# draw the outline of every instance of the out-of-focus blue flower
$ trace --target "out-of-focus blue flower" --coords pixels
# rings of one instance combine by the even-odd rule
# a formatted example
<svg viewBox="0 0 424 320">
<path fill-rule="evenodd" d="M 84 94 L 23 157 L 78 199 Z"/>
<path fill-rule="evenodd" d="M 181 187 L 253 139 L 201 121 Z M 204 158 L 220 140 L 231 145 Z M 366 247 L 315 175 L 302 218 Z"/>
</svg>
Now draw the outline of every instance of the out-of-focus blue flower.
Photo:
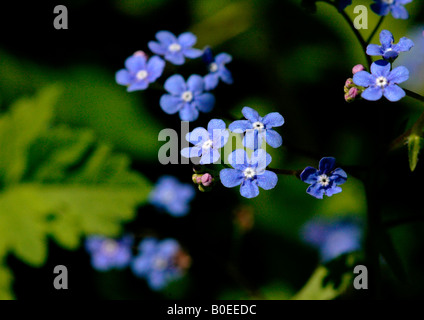
<svg viewBox="0 0 424 320">
<path fill-rule="evenodd" d="M 384 95 L 389 101 L 395 102 L 400 100 L 406 95 L 404 90 L 396 84 L 399 84 L 409 79 L 409 72 L 407 68 L 403 66 L 400 66 L 390 71 L 391 67 L 390 63 L 384 60 L 378 60 L 371 65 L 371 74 L 366 71 L 360 71 L 353 76 L 353 80 L 356 85 L 368 88 L 362 92 L 361 97 L 372 102 L 378 100 Z"/>
<path fill-rule="evenodd" d="M 381 46 L 374 44 L 370 44 L 367 48 L 366 53 L 371 56 L 381 56 L 385 59 L 389 60 L 393 60 L 397 58 L 400 52 L 406 52 L 410 50 L 414 45 L 413 41 L 405 37 L 402 37 L 397 44 L 394 44 L 394 38 L 391 32 L 387 30 L 382 30 L 380 34 L 380 40 Z"/>
<path fill-rule="evenodd" d="M 189 212 L 190 208 L 189 204 L 195 195 L 195 188 L 190 184 L 186 184 L 180 183 L 175 177 L 166 175 L 159 178 L 159 179 L 149 196 L 149 200 L 151 204 L 159 209 L 167 212 L 171 215 L 177 217 L 184 216 Z"/>
<path fill-rule="evenodd" d="M 132 257 L 133 236 L 125 236 L 118 240 L 113 239 L 102 236 L 96 236 L 91 236 L 86 239 L 85 246 L 86 250 L 91 254 L 91 263 L 94 269 L 101 271 L 106 271 L 112 269 L 121 269 L 126 267 L 129 263 Z"/>
<path fill-rule="evenodd" d="M 215 97 L 210 93 L 204 93 L 204 82 L 202 77 L 198 75 L 191 75 L 186 82 L 182 76 L 177 74 L 172 76 L 166 80 L 164 87 L 170 93 L 162 95 L 160 102 L 161 107 L 167 114 L 174 114 L 178 111 L 181 121 L 193 121 L 197 119 L 199 115 L 199 111 L 204 112 L 209 112 L 213 109 L 215 102 Z"/>
<path fill-rule="evenodd" d="M 282 137 L 274 130 L 271 128 L 282 126 L 284 123 L 284 119 L 282 115 L 277 112 L 269 113 L 262 118 L 255 110 L 249 107 L 245 107 L 241 110 L 247 120 L 239 120 L 235 121 L 229 125 L 229 129 L 233 132 L 238 133 L 246 132 L 243 143 L 245 147 L 255 150 L 261 146 L 264 138 L 266 140 L 267 144 L 274 148 L 280 147 L 282 144 Z"/>
<path fill-rule="evenodd" d="M 360 221 L 356 219 L 346 218 L 340 218 L 333 221 L 321 219 L 314 219 L 309 221 L 302 227 L 301 234 L 302 239 L 307 243 L 318 249 L 319 249 L 322 262 L 327 262 L 343 254 L 359 250 L 361 249 L 362 233 L 362 227 Z"/>
<path fill-rule="evenodd" d="M 224 65 L 232 61 L 231 55 L 224 53 L 219 54 L 214 57 L 210 48 L 209 47 L 204 50 L 203 56 L 203 61 L 207 64 L 209 73 L 204 77 L 205 86 L 205 90 L 211 90 L 216 88 L 220 79 L 225 83 L 229 84 L 233 84 L 233 78 L 231 72 Z"/>
<path fill-rule="evenodd" d="M 156 33 L 156 38 L 159 42 L 151 41 L 148 44 L 149 49 L 154 53 L 163 56 L 167 60 L 176 65 L 182 65 L 185 61 L 185 57 L 190 58 L 197 58 L 201 56 L 203 52 L 199 49 L 192 48 L 195 44 L 197 40 L 196 36 L 190 32 L 186 32 L 179 35 L 178 38 L 172 33 L 168 31 L 160 31 Z"/>
<path fill-rule="evenodd" d="M 149 87 L 149 83 L 154 82 L 161 76 L 165 66 L 165 61 L 158 56 L 154 56 L 147 60 L 147 57 L 143 54 L 136 53 L 125 60 L 125 65 L 126 69 L 119 70 L 116 74 L 116 81 L 118 84 L 127 86 L 127 91 L 130 92 L 138 90 L 143 90 Z"/>
<path fill-rule="evenodd" d="M 408 19 L 409 17 L 408 11 L 402 6 L 409 3 L 413 1 L 411 0 L 372 0 L 377 3 L 375 3 L 371 5 L 371 9 L 377 14 L 381 16 L 385 16 L 389 14 L 390 13 L 392 13 L 392 16 L 396 19 Z"/>
<path fill-rule="evenodd" d="M 177 256 L 181 249 L 179 243 L 173 239 L 165 239 L 161 241 L 154 238 L 145 238 L 139 245 L 139 253 L 132 262 L 131 267 L 136 276 L 146 279 L 148 284 L 151 289 L 157 291 L 162 289 L 168 285 L 168 283 L 179 278 L 183 275 L 183 269 L 178 265 Z"/>
<path fill-rule="evenodd" d="M 244 197 L 249 198 L 253 198 L 259 195 L 259 187 L 265 190 L 269 190 L 274 188 L 278 181 L 277 175 L 271 171 L 265 170 L 272 160 L 271 156 L 262 149 L 255 150 L 252 154 L 251 158 L 249 158 L 245 151 L 241 149 L 237 149 L 230 154 L 227 161 L 232 165 L 234 169 L 222 169 L 220 172 L 220 178 L 222 183 L 225 187 L 232 188 L 240 185 L 240 194 Z"/>
<path fill-rule="evenodd" d="M 345 9 L 347 7 L 352 4 L 352 0 L 339 0 L 338 5 L 338 10 L 341 11 Z"/>
<path fill-rule="evenodd" d="M 319 170 L 312 167 L 308 167 L 303 170 L 300 176 L 301 180 L 306 183 L 310 184 L 307 190 L 307 193 L 319 199 L 323 199 L 324 194 L 328 196 L 335 194 L 342 192 L 342 188 L 338 186 L 345 183 L 347 179 L 347 175 L 345 171 L 339 168 L 335 169 L 335 158 L 331 157 L 325 157 L 320 160 L 319 165 Z"/>
<path fill-rule="evenodd" d="M 194 147 L 185 148 L 181 150 L 181 155 L 187 158 L 197 157 L 201 157 L 200 162 L 201 165 L 214 163 L 220 159 L 220 153 L 219 149 L 223 147 L 228 142 L 229 133 L 226 129 L 225 121 L 218 119 L 213 119 L 209 121 L 207 129 L 200 127 L 196 128 L 191 132 L 187 133 L 186 140 L 195 145 Z"/>
</svg>

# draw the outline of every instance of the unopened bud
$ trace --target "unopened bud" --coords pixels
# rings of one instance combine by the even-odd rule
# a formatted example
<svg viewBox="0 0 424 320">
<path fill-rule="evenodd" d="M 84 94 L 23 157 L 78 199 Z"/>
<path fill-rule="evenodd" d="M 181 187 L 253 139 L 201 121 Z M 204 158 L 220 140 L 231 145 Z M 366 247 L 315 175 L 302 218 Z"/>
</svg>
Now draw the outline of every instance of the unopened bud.
<svg viewBox="0 0 424 320">
<path fill-rule="evenodd" d="M 134 52 L 133 56 L 138 56 L 147 58 L 148 57 L 146 53 L 144 51 L 140 50 L 139 50 L 135 52 Z"/>
<path fill-rule="evenodd" d="M 357 65 L 355 65 L 352 69 L 352 73 L 355 74 L 359 72 L 364 70 L 365 69 L 363 65 L 359 64 Z"/>
<path fill-rule="evenodd" d="M 210 186 L 213 181 L 213 177 L 208 173 L 205 174 L 201 177 L 201 181 L 202 185 L 206 187 Z"/>
<path fill-rule="evenodd" d="M 359 93 L 359 89 L 355 87 L 352 87 L 345 95 L 345 99 L 347 102 L 351 102 L 357 97 Z"/>
</svg>

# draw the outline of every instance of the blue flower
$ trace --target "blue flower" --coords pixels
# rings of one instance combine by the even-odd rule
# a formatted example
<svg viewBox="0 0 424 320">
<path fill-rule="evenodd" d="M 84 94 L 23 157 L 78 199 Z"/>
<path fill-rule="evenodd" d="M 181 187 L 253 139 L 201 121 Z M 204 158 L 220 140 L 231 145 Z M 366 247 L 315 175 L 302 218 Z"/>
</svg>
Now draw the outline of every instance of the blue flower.
<svg viewBox="0 0 424 320">
<path fill-rule="evenodd" d="M 400 39 L 398 44 L 394 44 L 394 38 L 391 32 L 387 30 L 382 30 L 380 34 L 380 40 L 381 46 L 374 44 L 370 44 L 367 48 L 366 53 L 371 56 L 381 56 L 385 59 L 389 60 L 390 59 L 392 60 L 397 58 L 400 52 L 406 52 L 410 50 L 414 45 L 413 41 L 405 37 L 403 37 Z"/>
<path fill-rule="evenodd" d="M 189 32 L 183 33 L 177 37 L 169 31 L 160 31 L 156 33 L 156 39 L 160 42 L 150 41 L 148 44 L 149 49 L 154 53 L 163 56 L 167 60 L 176 65 L 182 65 L 185 61 L 185 57 L 190 58 L 197 58 L 201 56 L 203 52 L 199 49 L 191 48 L 196 43 L 197 39 L 195 35 Z"/>
<path fill-rule="evenodd" d="M 372 0 L 377 3 L 375 3 L 371 5 L 371 9 L 377 14 L 381 16 L 385 16 L 389 14 L 391 12 L 393 17 L 396 19 L 408 19 L 409 15 L 407 11 L 403 6 L 404 5 L 409 3 L 413 1 L 411 0 Z"/>
<path fill-rule="evenodd" d="M 100 236 L 91 236 L 86 239 L 85 245 L 86 249 L 91 255 L 91 263 L 94 269 L 101 271 L 109 270 L 114 268 L 121 269 L 128 265 L 132 257 L 132 250 L 133 240 L 132 236 L 125 236 L 121 239 L 117 240 Z"/>
<path fill-rule="evenodd" d="M 208 69 L 209 73 L 204 78 L 205 86 L 205 90 L 211 90 L 216 88 L 220 78 L 224 83 L 231 84 L 233 83 L 232 73 L 231 75 L 230 71 L 224 65 L 232 61 L 232 56 L 226 53 L 221 53 L 214 57 L 213 58 L 212 52 L 210 48 L 206 48 L 204 52 L 203 57 L 204 62 L 208 65 Z"/>
<path fill-rule="evenodd" d="M 160 100 L 160 106 L 167 114 L 174 114 L 178 111 L 181 121 L 193 121 L 197 119 L 199 115 L 199 111 L 204 112 L 209 112 L 213 109 L 215 102 L 215 98 L 212 94 L 204 92 L 204 82 L 202 77 L 198 75 L 191 75 L 186 82 L 182 76 L 177 74 L 172 76 L 165 81 L 164 88 L 171 94 L 163 94 Z"/>
<path fill-rule="evenodd" d="M 335 165 L 335 158 L 329 157 L 325 157 L 320 160 L 319 165 L 319 170 L 312 167 L 308 167 L 303 170 L 300 176 L 301 180 L 311 185 L 307 188 L 307 193 L 319 199 L 323 199 L 324 194 L 328 196 L 342 192 L 342 188 L 337 186 L 346 182 L 347 178 L 347 175 L 344 170 L 340 169 L 341 168 L 334 169 Z"/>
<path fill-rule="evenodd" d="M 353 76 L 353 80 L 356 85 L 368 88 L 362 92 L 361 97 L 372 102 L 378 100 L 384 95 L 389 101 L 395 102 L 400 100 L 406 95 L 404 90 L 397 85 L 409 79 L 409 72 L 407 68 L 403 66 L 398 67 L 390 71 L 391 67 L 390 63 L 384 60 L 378 60 L 371 65 L 371 74 L 366 71 L 360 71 Z"/>
<path fill-rule="evenodd" d="M 152 191 L 149 196 L 150 203 L 159 209 L 166 211 L 171 215 L 177 217 L 183 216 L 187 214 L 190 209 L 189 205 L 190 201 L 194 198 L 195 194 L 195 190 L 193 186 L 189 184 L 183 184 L 178 181 L 175 177 L 165 175 L 160 178 Z"/>
<path fill-rule="evenodd" d="M 163 289 L 170 282 L 177 279 L 183 275 L 183 269 L 177 264 L 177 256 L 181 250 L 179 243 L 173 239 L 165 239 L 161 241 L 154 238 L 147 238 L 139 243 L 139 254 L 134 259 L 131 265 L 133 271 L 136 276 L 146 279 L 148 284 L 151 289 L 157 291 Z"/>
<path fill-rule="evenodd" d="M 145 55 L 139 54 L 135 54 L 126 59 L 125 64 L 126 69 L 119 70 L 116 74 L 116 81 L 118 84 L 128 86 L 127 91 L 130 92 L 138 90 L 143 90 L 149 87 L 149 83 L 154 82 L 161 76 L 165 66 L 165 61 L 159 57 L 155 56 L 151 57 L 148 61 Z"/>
<path fill-rule="evenodd" d="M 224 120 L 213 119 L 209 121 L 207 129 L 199 127 L 186 134 L 186 140 L 195 145 L 194 147 L 185 148 L 181 151 L 181 155 L 187 158 L 197 157 L 201 157 L 200 162 L 201 165 L 214 163 L 220 159 L 220 153 L 219 149 L 223 147 L 227 143 L 229 135 Z"/>
<path fill-rule="evenodd" d="M 339 0 L 338 6 L 338 10 L 341 11 L 343 10 L 347 7 L 352 4 L 352 0 Z"/>
<path fill-rule="evenodd" d="M 272 160 L 271 156 L 262 149 L 255 150 L 250 159 L 244 150 L 240 149 L 237 149 L 230 154 L 228 158 L 229 163 L 235 168 L 233 169 L 222 169 L 220 172 L 220 178 L 222 183 L 225 187 L 230 188 L 240 185 L 240 194 L 244 197 L 249 198 L 253 198 L 259 195 L 259 187 L 265 190 L 269 190 L 274 188 L 278 181 L 277 175 L 271 171 L 265 170 Z"/>
<path fill-rule="evenodd" d="M 271 128 L 282 126 L 284 123 L 284 119 L 282 115 L 276 112 L 270 113 L 263 117 L 260 117 L 257 111 L 249 107 L 245 107 L 241 110 L 247 120 L 239 120 L 235 121 L 228 126 L 230 130 L 236 133 L 241 133 L 246 132 L 243 142 L 245 147 L 255 150 L 260 147 L 264 139 L 266 140 L 267 144 L 274 148 L 280 147 L 282 144 L 282 137 L 275 131 Z"/>
<path fill-rule="evenodd" d="M 315 219 L 308 221 L 302 228 L 301 232 L 303 240 L 319 250 L 322 262 L 327 262 L 343 254 L 360 250 L 361 249 L 362 235 L 362 227 L 359 220 L 352 218 L 340 218 L 333 221 L 315 218 Z"/>
</svg>

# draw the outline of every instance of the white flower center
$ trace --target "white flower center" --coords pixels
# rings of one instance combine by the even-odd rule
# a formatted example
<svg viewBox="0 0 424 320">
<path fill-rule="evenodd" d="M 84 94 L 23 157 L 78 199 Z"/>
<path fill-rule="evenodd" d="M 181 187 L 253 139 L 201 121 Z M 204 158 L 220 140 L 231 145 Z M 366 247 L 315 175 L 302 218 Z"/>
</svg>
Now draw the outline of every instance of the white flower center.
<svg viewBox="0 0 424 320">
<path fill-rule="evenodd" d="M 212 72 L 216 72 L 218 69 L 218 64 L 214 62 L 210 64 L 209 67 L 209 71 Z"/>
<path fill-rule="evenodd" d="M 187 91 L 183 92 L 181 96 L 182 100 L 186 101 L 184 102 L 189 102 L 193 99 L 193 95 L 191 91 Z"/>
<path fill-rule="evenodd" d="M 384 3 L 389 4 L 387 5 L 393 4 L 394 0 L 383 0 Z"/>
<path fill-rule="evenodd" d="M 325 187 L 329 185 L 330 181 L 329 177 L 325 174 L 323 174 L 318 177 L 318 183 Z"/>
<path fill-rule="evenodd" d="M 166 260 L 162 258 L 156 258 L 154 261 L 153 265 L 154 269 L 156 269 L 161 270 L 166 268 L 168 264 Z"/>
<path fill-rule="evenodd" d="M 385 77 L 381 76 L 382 77 L 378 77 L 376 80 L 376 85 L 380 87 L 385 87 L 388 83 L 387 79 Z"/>
<path fill-rule="evenodd" d="M 105 254 L 110 255 L 114 253 L 118 248 L 118 244 L 115 240 L 109 239 L 106 240 L 105 239 L 102 245 L 102 250 Z"/>
<path fill-rule="evenodd" d="M 205 141 L 202 146 L 202 149 L 210 149 L 212 147 L 213 143 L 213 141 L 209 139 L 210 140 Z"/>
<path fill-rule="evenodd" d="M 143 80 L 147 78 L 148 74 L 146 70 L 141 70 L 137 72 L 136 77 L 139 80 Z"/>
<path fill-rule="evenodd" d="M 162 193 L 162 201 L 165 203 L 170 203 L 174 200 L 175 196 L 175 194 L 173 190 L 167 190 Z"/>
<path fill-rule="evenodd" d="M 243 173 L 244 173 L 245 178 L 252 179 L 256 174 L 255 170 L 252 168 L 249 167 L 245 169 Z"/>
<path fill-rule="evenodd" d="M 181 50 L 181 45 L 177 43 L 171 43 L 173 44 L 169 45 L 168 50 L 173 53 Z"/>
<path fill-rule="evenodd" d="M 260 130 L 264 129 L 265 126 L 264 125 L 262 122 L 256 121 L 258 122 L 253 123 L 253 129 L 259 130 L 260 132 Z"/>
</svg>

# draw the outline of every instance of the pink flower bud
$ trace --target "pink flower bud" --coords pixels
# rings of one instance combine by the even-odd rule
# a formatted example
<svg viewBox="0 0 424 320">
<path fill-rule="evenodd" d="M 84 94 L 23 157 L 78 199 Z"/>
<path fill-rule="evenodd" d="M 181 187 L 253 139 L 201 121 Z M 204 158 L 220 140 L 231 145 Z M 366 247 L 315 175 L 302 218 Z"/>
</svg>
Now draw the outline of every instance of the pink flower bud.
<svg viewBox="0 0 424 320">
<path fill-rule="evenodd" d="M 353 79 L 352 78 L 348 78 L 345 83 L 345 87 L 349 88 L 351 86 L 354 84 L 353 81 Z"/>
<path fill-rule="evenodd" d="M 359 64 L 357 65 L 355 65 L 352 70 L 352 73 L 355 74 L 359 72 L 364 70 L 365 69 L 363 65 Z"/>
<path fill-rule="evenodd" d="M 204 184 L 202 185 L 206 187 L 210 185 L 211 185 L 213 178 L 209 173 L 204 174 L 201 178 L 201 183 Z"/>
<path fill-rule="evenodd" d="M 346 95 L 345 93 L 345 100 L 348 102 L 350 102 L 354 100 L 355 98 L 359 93 L 359 92 L 358 88 L 354 87 L 352 87 Z"/>
<path fill-rule="evenodd" d="M 135 56 L 138 56 L 147 58 L 147 56 L 145 52 L 141 50 L 139 50 L 135 52 L 134 53 L 133 55 Z"/>
</svg>

